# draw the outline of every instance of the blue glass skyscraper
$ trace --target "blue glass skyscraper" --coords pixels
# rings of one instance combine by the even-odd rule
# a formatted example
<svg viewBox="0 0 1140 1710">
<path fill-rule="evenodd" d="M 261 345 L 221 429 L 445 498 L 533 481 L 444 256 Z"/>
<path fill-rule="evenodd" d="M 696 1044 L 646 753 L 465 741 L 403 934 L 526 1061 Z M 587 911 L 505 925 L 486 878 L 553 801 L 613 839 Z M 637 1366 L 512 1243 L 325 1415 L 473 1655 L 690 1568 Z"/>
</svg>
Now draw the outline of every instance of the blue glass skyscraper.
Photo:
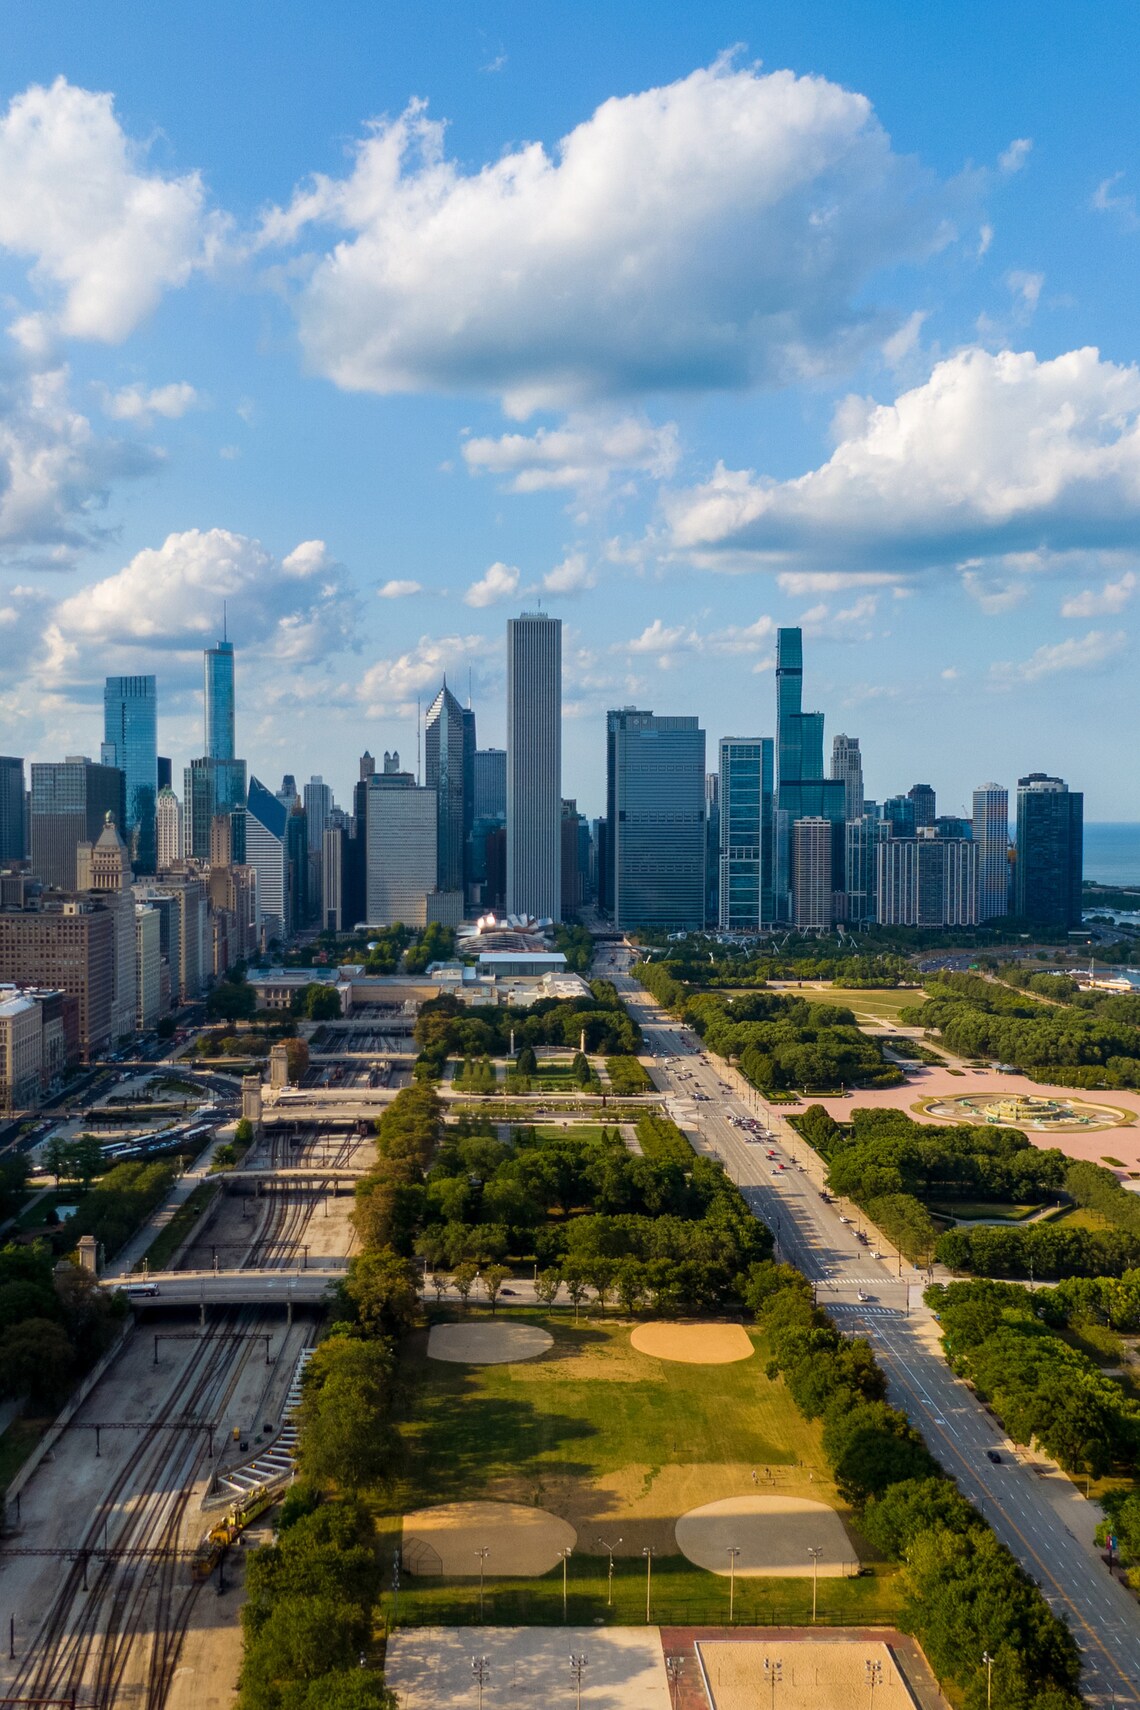
<svg viewBox="0 0 1140 1710">
<path fill-rule="evenodd" d="M 833 825 L 832 880 L 835 889 L 842 889 L 845 852 L 843 827 L 846 816 L 846 786 L 842 779 L 825 779 L 823 756 L 823 714 L 802 712 L 802 631 L 798 628 L 780 628 L 777 633 L 777 742 L 776 911 L 783 919 L 792 919 L 793 866 L 792 861 L 793 828 L 797 820 L 823 818 Z"/>
<path fill-rule="evenodd" d="M 204 652 L 204 675 L 206 758 L 231 761 L 235 758 L 235 665 L 233 644 L 224 639 Z"/>
<path fill-rule="evenodd" d="M 119 767 L 125 778 L 125 822 L 121 830 L 131 850 L 132 864 L 138 872 L 154 873 L 156 860 L 157 733 L 156 678 L 152 675 L 108 677 L 105 682 L 103 764 Z"/>
</svg>

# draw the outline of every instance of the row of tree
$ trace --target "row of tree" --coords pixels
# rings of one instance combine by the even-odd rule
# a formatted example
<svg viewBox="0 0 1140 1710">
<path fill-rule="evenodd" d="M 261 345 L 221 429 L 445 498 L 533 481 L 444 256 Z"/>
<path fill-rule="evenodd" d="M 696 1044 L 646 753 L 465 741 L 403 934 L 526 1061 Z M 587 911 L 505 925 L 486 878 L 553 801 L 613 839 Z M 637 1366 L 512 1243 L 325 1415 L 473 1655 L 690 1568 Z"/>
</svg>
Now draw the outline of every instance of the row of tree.
<svg viewBox="0 0 1140 1710">
<path fill-rule="evenodd" d="M 1066 1342 L 1044 1318 L 1035 1294 L 1018 1284 L 981 1279 L 931 1287 L 926 1298 L 940 1315 L 944 1350 L 952 1368 L 970 1381 L 995 1410 L 1013 1441 L 1028 1444 L 1035 1439 L 1065 1470 L 1099 1477 L 1117 1467 L 1132 1469 L 1140 1443 L 1140 1405 L 1086 1355 Z"/>
<path fill-rule="evenodd" d="M 964 1057 L 1000 1060 L 1042 1079 L 1060 1080 L 1063 1084 L 1110 1088 L 1140 1086 L 1140 998 L 1107 999 L 1087 1008 L 1064 1002 L 1043 1002 L 980 976 L 950 973 L 928 984 L 926 1002 L 901 1011 L 902 1021 L 939 1033 L 951 1050 Z"/>
<path fill-rule="evenodd" d="M 1078 1710 L 1079 1652 L 1065 1624 L 1051 1612 L 1039 1590 L 933 1459 L 904 1414 L 885 1402 L 885 1380 L 868 1343 L 842 1337 L 825 1313 L 814 1306 L 807 1280 L 789 1267 L 764 1264 L 752 1269 L 745 1291 L 770 1341 L 772 1375 L 781 1374 L 802 1413 L 823 1420 L 823 1447 L 841 1493 L 855 1506 L 863 1534 L 889 1558 L 903 1563 L 907 1621 L 921 1641 L 938 1676 L 952 1684 L 966 1710 L 980 1710 L 989 1703 L 1024 1710 Z M 982 1659 L 992 1659 L 992 1676 Z"/>
<path fill-rule="evenodd" d="M 125 1312 L 125 1302 L 100 1290 L 93 1277 L 70 1262 L 55 1263 L 46 1242 L 29 1247 L 10 1244 L 0 1250 L 0 1395 L 6 1398 L 29 1396 L 33 1402 L 54 1406 L 65 1396 L 75 1379 L 95 1363 L 109 1345 Z"/>
<path fill-rule="evenodd" d="M 982 1277 L 1046 1279 L 1089 1277 L 1119 1277 L 1140 1263 L 1140 1239 L 1116 1230 L 1094 1230 L 1043 1223 L 1018 1226 L 982 1225 L 948 1230 L 936 1240 L 935 1259 L 949 1269 Z"/>
<path fill-rule="evenodd" d="M 414 1033 L 425 1075 L 438 1079 L 449 1056 L 498 1058 L 510 1052 L 512 1033 L 516 1050 L 541 1046 L 578 1047 L 584 1032 L 587 1052 L 635 1054 L 640 1044 L 640 1030 L 621 1004 L 610 982 L 596 981 L 591 983 L 591 995 L 567 999 L 538 999 L 521 1016 L 517 1010 L 479 1006 L 468 1007 L 447 992 L 421 1006 Z"/>
</svg>

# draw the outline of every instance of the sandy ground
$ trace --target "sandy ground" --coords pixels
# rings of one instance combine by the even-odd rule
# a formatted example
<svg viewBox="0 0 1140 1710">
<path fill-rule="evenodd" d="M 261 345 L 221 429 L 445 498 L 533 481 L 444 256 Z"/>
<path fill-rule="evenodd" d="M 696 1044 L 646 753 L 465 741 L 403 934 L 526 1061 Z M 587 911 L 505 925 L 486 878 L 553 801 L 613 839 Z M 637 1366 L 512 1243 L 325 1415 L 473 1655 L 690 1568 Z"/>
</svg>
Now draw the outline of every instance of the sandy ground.
<svg viewBox="0 0 1140 1710">
<path fill-rule="evenodd" d="M 739 1577 L 810 1577 L 814 1571 L 808 1548 L 822 1549 L 817 1571 L 820 1577 L 842 1577 L 850 1573 L 858 1558 L 837 1513 L 826 1505 L 783 1494 L 738 1496 L 706 1504 L 683 1515 L 676 1523 L 676 1542 L 682 1553 L 696 1565 L 728 1578 L 730 1571 L 729 1548 L 737 1548 L 735 1571 Z"/>
<path fill-rule="evenodd" d="M 560 1550 L 574 1548 L 578 1537 L 570 1523 L 542 1509 L 513 1504 L 482 1501 L 442 1505 L 406 1514 L 402 1523 L 402 1556 L 407 1572 L 438 1576 L 476 1578 L 480 1575 L 478 1550 L 488 1549 L 485 1567 L 487 1576 L 541 1576 L 558 1564 Z"/>
<path fill-rule="evenodd" d="M 641 1353 L 660 1359 L 683 1363 L 713 1365 L 732 1363 L 749 1358 L 754 1352 L 752 1343 L 740 1324 L 696 1323 L 677 1323 L 665 1321 L 653 1321 L 636 1326 L 631 1335 L 631 1345 Z"/>
<path fill-rule="evenodd" d="M 478 1365 L 505 1364 L 534 1359 L 552 1347 L 555 1339 L 548 1333 L 535 1326 L 492 1320 L 433 1326 L 428 1336 L 427 1356 L 437 1361 Z"/>
<path fill-rule="evenodd" d="M 752 1710 L 766 1702 L 776 1702 L 781 1710 L 852 1710 L 852 1706 L 870 1701 L 870 1663 L 877 1666 L 873 1699 L 875 1710 L 914 1710 L 914 1700 L 895 1663 L 889 1646 L 880 1641 L 818 1640 L 799 1639 L 746 1642 L 701 1640 L 698 1647 L 714 1710 Z M 773 1695 L 772 1670 L 779 1664 L 779 1678 Z"/>
<path fill-rule="evenodd" d="M 388 1642 L 386 1678 L 404 1710 L 475 1710 L 481 1700 L 471 1659 L 484 1658 L 483 1704 L 496 1710 L 539 1710 L 576 1703 L 576 1684 L 569 1657 L 583 1656 L 581 1704 L 592 1710 L 670 1710 L 669 1689 L 659 1633 L 655 1627 L 627 1629 L 561 1628 L 426 1628 L 396 1631 Z"/>
</svg>

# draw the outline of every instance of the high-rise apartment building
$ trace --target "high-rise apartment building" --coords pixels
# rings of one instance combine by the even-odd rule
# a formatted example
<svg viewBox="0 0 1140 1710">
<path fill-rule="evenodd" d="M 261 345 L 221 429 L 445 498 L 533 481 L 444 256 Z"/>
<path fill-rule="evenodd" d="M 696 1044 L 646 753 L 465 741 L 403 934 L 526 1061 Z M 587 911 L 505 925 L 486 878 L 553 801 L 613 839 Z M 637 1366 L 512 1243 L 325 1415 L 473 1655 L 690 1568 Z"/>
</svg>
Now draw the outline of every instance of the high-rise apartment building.
<svg viewBox="0 0 1140 1710">
<path fill-rule="evenodd" d="M 915 830 L 934 825 L 937 816 L 936 803 L 936 793 L 931 785 L 924 783 L 912 785 L 907 794 L 907 798 L 912 802 L 914 811 L 913 821 Z"/>
<path fill-rule="evenodd" d="M 21 862 L 27 858 L 25 830 L 26 811 L 24 762 L 22 757 L 0 755 L 0 866 Z"/>
<path fill-rule="evenodd" d="M 846 825 L 846 896 L 847 918 L 852 924 L 863 925 L 875 922 L 878 917 L 878 846 L 892 834 L 890 822 L 866 814 Z"/>
<path fill-rule="evenodd" d="M 1009 807 L 1007 790 L 997 783 L 986 783 L 973 791 L 973 837 L 978 847 L 978 918 L 980 922 L 999 918 L 1008 914 L 1009 875 Z"/>
<path fill-rule="evenodd" d="M 706 925 L 712 925 L 720 919 L 720 779 L 718 770 L 706 773 L 705 786 L 706 839 L 706 888 L 705 917 Z"/>
<path fill-rule="evenodd" d="M 121 825 L 136 871 L 150 873 L 156 869 L 155 812 L 157 789 L 157 699 L 156 679 L 153 675 L 107 676 L 104 691 L 104 736 L 101 755 L 102 763 L 117 767 L 124 773 L 125 815 Z"/>
<path fill-rule="evenodd" d="M 772 926 L 774 919 L 774 744 L 771 738 L 723 738 L 719 745 L 719 892 L 718 925 L 725 931 L 755 934 Z"/>
<path fill-rule="evenodd" d="M 612 916 L 617 927 L 656 927 L 669 930 L 700 930 L 705 920 L 705 734 L 695 716 L 660 716 L 647 711 L 627 709 L 608 715 L 608 728 L 612 728 L 612 780 L 607 778 L 607 796 L 614 804 L 609 836 L 613 873 Z"/>
<path fill-rule="evenodd" d="M 333 792 L 319 775 L 312 777 L 303 787 L 302 798 L 305 815 L 309 850 L 319 852 L 322 846 L 323 837 L 333 806 Z"/>
<path fill-rule="evenodd" d="M 234 759 L 222 760 L 203 757 L 192 760 L 184 772 L 184 852 L 187 857 L 204 862 L 209 860 L 211 827 L 215 814 L 239 811 L 244 807 L 247 794 L 245 761 Z"/>
<path fill-rule="evenodd" d="M 0 909 L 0 980 L 59 990 L 78 1000 L 78 1048 L 86 1061 L 111 1047 L 115 974 L 115 921 L 112 911 L 95 898 L 71 899 L 32 910 Z"/>
<path fill-rule="evenodd" d="M 443 891 L 464 890 L 466 837 L 465 822 L 466 733 L 464 710 L 445 682 L 427 710 L 424 731 L 425 784 L 436 792 L 437 810 L 437 888 Z"/>
<path fill-rule="evenodd" d="M 47 886 L 71 893 L 76 889 L 77 853 L 80 843 L 92 843 L 99 837 L 109 811 L 117 824 L 123 823 L 125 808 L 125 774 L 117 767 L 94 763 L 86 757 L 70 757 L 61 762 L 31 764 L 31 865 L 33 874 Z"/>
<path fill-rule="evenodd" d="M 509 913 L 556 920 L 560 919 L 561 875 L 561 620 L 542 613 L 525 613 L 507 624 L 507 865 L 506 906 Z"/>
<path fill-rule="evenodd" d="M 833 921 L 833 868 L 832 859 L 834 838 L 832 821 L 820 815 L 795 820 L 793 827 L 793 880 L 794 924 L 803 929 L 827 930 Z"/>
<path fill-rule="evenodd" d="M 224 638 L 204 653 L 205 758 L 213 760 L 232 761 L 236 755 L 235 657 L 233 644 Z"/>
<path fill-rule="evenodd" d="M 184 858 L 183 819 L 182 804 L 171 788 L 167 787 L 159 791 L 156 803 L 156 870 L 161 873 L 178 865 Z"/>
<path fill-rule="evenodd" d="M 864 792 L 862 764 L 859 739 L 840 733 L 833 737 L 830 773 L 831 780 L 842 781 L 845 787 L 845 817 L 848 822 L 860 819 L 864 811 Z"/>
<path fill-rule="evenodd" d="M 1072 930 L 1081 925 L 1083 864 L 1083 793 L 1070 791 L 1062 779 L 1035 772 L 1017 780 L 1016 914 L 1039 925 Z"/>
<path fill-rule="evenodd" d="M 347 872 L 348 838 L 343 826 L 326 826 L 322 841 L 320 926 L 323 931 L 339 933 L 350 930 L 357 922 L 348 918 Z"/>
<path fill-rule="evenodd" d="M 160 917 L 157 909 L 149 905 L 133 903 L 135 931 L 137 1006 L 135 1024 L 138 1031 L 147 1031 L 155 1026 L 162 1012 L 162 962 Z"/>
<path fill-rule="evenodd" d="M 974 840 L 925 835 L 912 837 L 890 837 L 880 844 L 878 852 L 878 917 L 879 924 L 934 929 L 977 924 L 978 847 Z"/>
</svg>

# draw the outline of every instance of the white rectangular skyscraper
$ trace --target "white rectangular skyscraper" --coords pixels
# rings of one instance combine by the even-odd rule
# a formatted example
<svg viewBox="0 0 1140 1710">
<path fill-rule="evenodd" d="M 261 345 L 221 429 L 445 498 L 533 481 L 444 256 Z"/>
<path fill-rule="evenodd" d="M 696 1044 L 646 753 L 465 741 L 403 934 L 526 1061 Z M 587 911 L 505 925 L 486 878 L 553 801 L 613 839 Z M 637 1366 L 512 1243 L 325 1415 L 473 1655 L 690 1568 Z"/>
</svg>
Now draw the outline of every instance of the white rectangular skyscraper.
<svg viewBox="0 0 1140 1710">
<path fill-rule="evenodd" d="M 541 613 L 530 613 L 507 621 L 507 851 L 506 904 L 508 912 L 558 920 L 561 912 L 561 620 Z"/>
</svg>

